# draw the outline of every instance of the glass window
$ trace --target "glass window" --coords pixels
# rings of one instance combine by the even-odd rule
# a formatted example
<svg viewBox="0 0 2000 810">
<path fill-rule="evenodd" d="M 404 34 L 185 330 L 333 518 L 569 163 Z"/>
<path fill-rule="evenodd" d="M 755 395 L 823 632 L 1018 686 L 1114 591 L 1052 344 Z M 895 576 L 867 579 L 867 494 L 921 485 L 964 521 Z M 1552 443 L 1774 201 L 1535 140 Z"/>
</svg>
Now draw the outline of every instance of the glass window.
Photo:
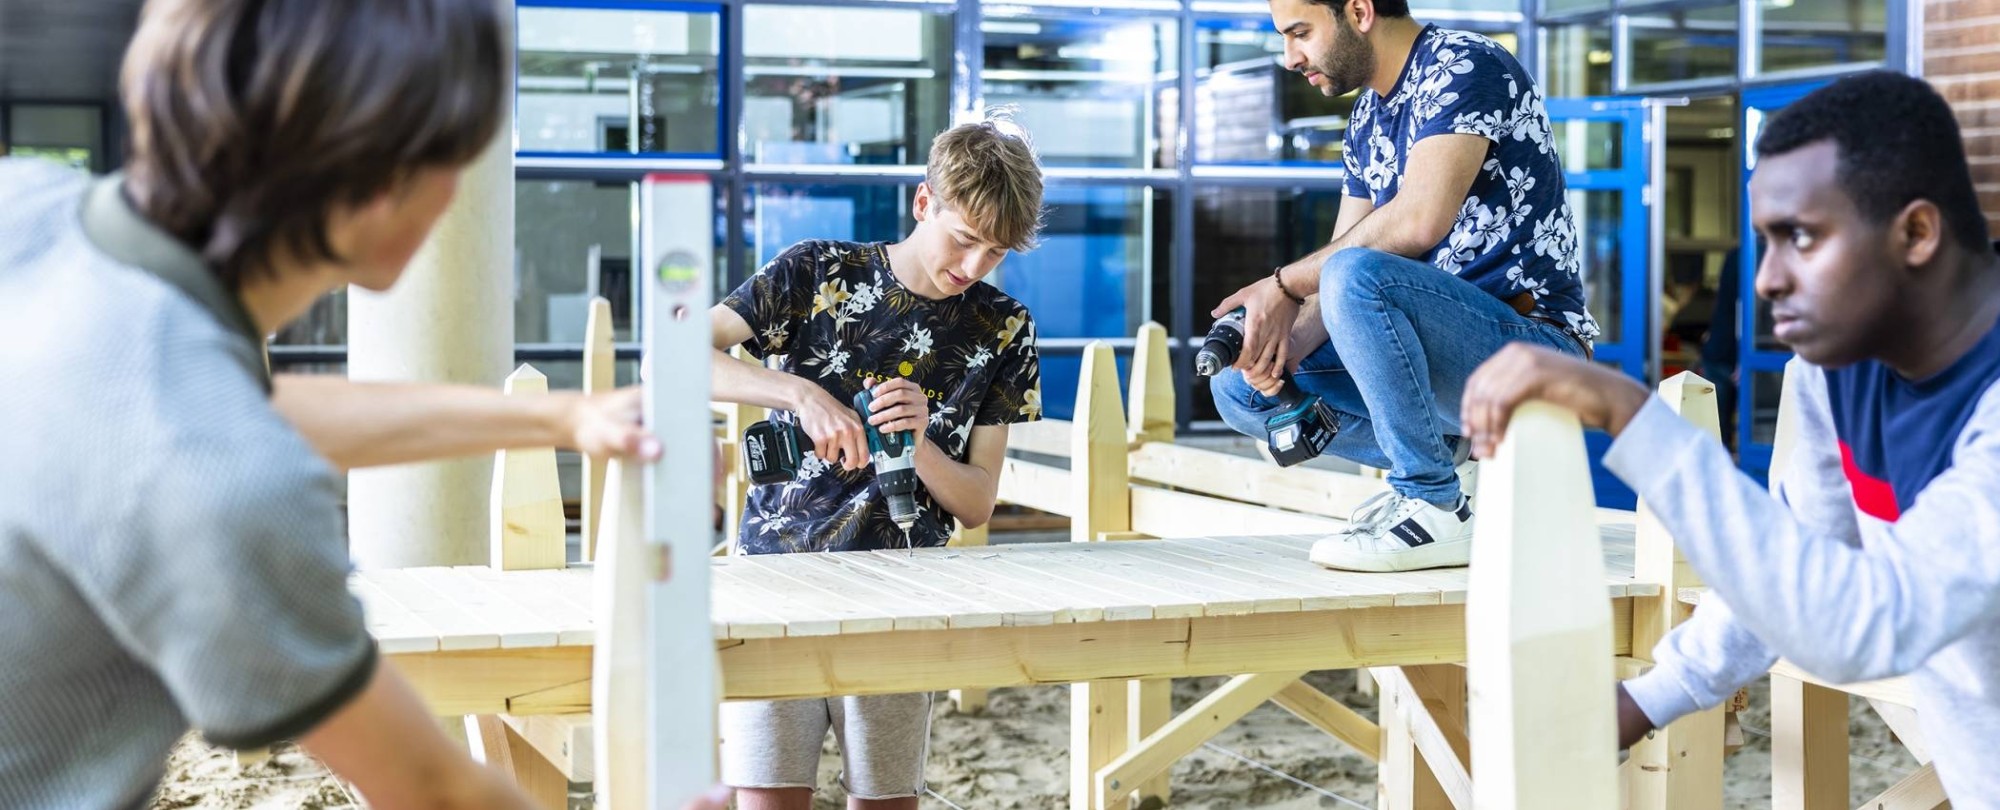
<svg viewBox="0 0 2000 810">
<path fill-rule="evenodd" d="M 719 155 L 720 92 L 718 83 L 721 18 L 719 12 L 539 7 L 524 4 L 518 11 L 519 60 L 515 147 L 522 152 L 677 154 Z"/>
<path fill-rule="evenodd" d="M 743 111 L 743 140 L 749 161 L 779 164 L 923 164 L 933 136 L 948 125 L 950 109 L 950 67 L 954 58 L 950 15 L 903 9 L 754 5 L 743 9 L 746 88 Z"/>
<path fill-rule="evenodd" d="M 347 287 L 343 286 L 317 300 L 305 314 L 274 334 L 271 341 L 271 345 L 322 346 L 344 346 L 346 342 L 347 312 Z"/>
<path fill-rule="evenodd" d="M 1619 242 L 1624 202 L 1621 192 L 1613 190 L 1570 190 L 1568 201 L 1577 218 L 1579 250 L 1581 254 L 1587 308 L 1601 328 L 1600 342 L 1615 343 L 1624 341 L 1622 317 L 1623 303 L 1623 258 Z"/>
<path fill-rule="evenodd" d="M 1156 285 L 1164 292 L 1169 271 L 1171 208 L 1166 191 L 1140 187 L 1054 186 L 1045 193 L 1046 219 L 1039 246 L 1033 251 L 1009 255 L 991 277 L 992 282 L 1029 307 L 1035 316 L 1041 338 L 1130 337 L 1146 320 L 1165 320 L 1154 315 L 1152 295 Z"/>
<path fill-rule="evenodd" d="M 1750 442 L 1758 444 L 1770 445 L 1774 441 L 1782 390 L 1783 372 L 1755 372 L 1750 374 L 1752 420 L 1750 424 Z"/>
<path fill-rule="evenodd" d="M 1548 27 L 1544 29 L 1548 80 L 1545 94 L 1550 97 L 1582 97 L 1611 95 L 1613 91 L 1613 39 L 1607 21 L 1591 23 Z"/>
<path fill-rule="evenodd" d="M 1252 163 L 1297 162 L 1338 164 L 1341 159 L 1341 140 L 1357 93 L 1330 99 L 1282 65 L 1284 44 L 1267 17 L 1202 21 L 1197 28 L 1197 62 L 1194 154 L 1198 163 Z M 1177 109 L 1177 93 L 1170 89 L 1164 96 Z"/>
<path fill-rule="evenodd" d="M 803 240 L 820 239 L 866 242 L 899 240 L 913 221 L 909 213 L 915 185 L 873 184 L 829 184 L 795 185 L 765 183 L 750 185 L 745 233 L 749 251 L 748 267 L 761 267 L 787 248 Z"/>
<path fill-rule="evenodd" d="M 1778 0 L 1764 4 L 1760 36 L 1762 55 L 1761 72 L 1772 72 L 1828 66 L 1880 62 L 1886 57 L 1886 0 L 1851 0 L 1847 2 L 1809 2 L 1802 0 Z"/>
<path fill-rule="evenodd" d="M 1336 189 L 1305 191 L 1269 189 L 1210 188 L 1197 191 L 1195 198 L 1195 252 L 1193 288 L 1193 328 L 1196 339 L 1206 334 L 1213 321 L 1207 314 L 1214 305 L 1247 284 L 1269 275 L 1273 267 L 1298 259 L 1327 242 L 1336 223 L 1341 195 Z M 1194 419 L 1219 419 L 1208 392 L 1206 378 L 1195 378 Z M 1164 292 L 1155 302 L 1156 311 L 1169 312 Z"/>
<path fill-rule="evenodd" d="M 1623 125 L 1620 121 L 1555 119 L 1551 121 L 1553 142 L 1562 158 L 1566 171 L 1617 170 L 1622 164 Z"/>
<path fill-rule="evenodd" d="M 601 294 L 612 302 L 615 341 L 631 341 L 634 187 L 629 183 L 562 180 L 518 180 L 515 187 L 516 246 L 515 335 L 519 343 L 583 344 L 590 300 Z"/>
<path fill-rule="evenodd" d="M 0 154 L 48 159 L 81 170 L 92 171 L 101 168 L 103 150 L 102 109 L 93 105 L 66 105 L 17 103 L 10 106 L 6 120 L 9 128 L 0 142 Z"/>
<path fill-rule="evenodd" d="M 1736 76 L 1739 20 L 1737 4 L 1628 15 L 1630 83 L 1637 85 L 1708 79 L 1732 79 Z"/>
<path fill-rule="evenodd" d="M 1176 24 L 1170 21 L 1075 18 L 1031 19 L 1007 18 L 982 21 L 984 44 L 982 87 L 986 104 L 1014 106 L 1016 120 L 1029 130 L 1045 165 L 1150 168 L 1171 164 L 1171 146 L 1179 117 L 1179 106 L 1167 104 L 1177 49 Z"/>
<path fill-rule="evenodd" d="M 1541 0 L 1541 16 L 1604 10 L 1608 10 L 1612 4 L 1612 0 Z"/>
</svg>

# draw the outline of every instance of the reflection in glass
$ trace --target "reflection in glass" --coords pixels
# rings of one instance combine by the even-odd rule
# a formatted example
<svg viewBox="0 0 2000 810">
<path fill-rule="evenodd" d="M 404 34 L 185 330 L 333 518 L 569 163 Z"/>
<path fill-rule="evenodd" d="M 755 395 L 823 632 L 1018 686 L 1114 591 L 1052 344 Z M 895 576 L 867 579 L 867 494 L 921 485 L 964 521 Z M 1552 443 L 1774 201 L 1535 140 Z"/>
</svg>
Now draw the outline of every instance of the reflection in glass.
<svg viewBox="0 0 2000 810">
<path fill-rule="evenodd" d="M 1821 2 L 1794 2 L 1762 8 L 1762 29 L 1759 33 L 1762 51 L 1761 71 L 1770 72 L 1882 61 L 1886 56 L 1886 0 L 1850 0 L 1846 2 Z"/>
<path fill-rule="evenodd" d="M 347 287 L 343 286 L 317 300 L 304 315 L 288 324 L 272 336 L 270 345 L 319 346 L 340 346 L 346 344 L 347 312 Z"/>
<path fill-rule="evenodd" d="M 1752 418 L 1750 429 L 1750 439 L 1752 443 L 1770 445 L 1774 440 L 1782 390 L 1783 372 L 1756 372 L 1750 374 Z"/>
<path fill-rule="evenodd" d="M 907 227 L 913 223 L 909 213 L 915 185 L 816 184 L 812 185 L 755 184 L 750 187 L 745 235 L 749 241 L 750 267 L 762 267 L 785 249 L 801 241 L 817 239 L 865 242 L 879 241 L 892 242 L 901 239 Z"/>
<path fill-rule="evenodd" d="M 1015 119 L 1031 133 L 1044 165 L 1149 168 L 1171 163 L 1171 143 L 1180 110 L 1163 102 L 1163 88 L 1171 87 L 1177 46 L 1176 25 L 1170 21 L 1100 19 L 1004 19 L 987 19 L 981 23 L 984 45 L 982 84 L 986 104 L 1013 107 Z"/>
<path fill-rule="evenodd" d="M 516 149 L 527 152 L 717 154 L 719 109 L 718 68 L 720 13 L 522 6 L 518 14 L 519 45 Z"/>
<path fill-rule="evenodd" d="M 76 104 L 18 103 L 8 105 L 7 115 L 0 120 L 7 123 L 8 129 L 0 134 L 0 156 L 32 157 L 59 163 L 81 171 L 99 171 L 105 158 L 102 109 L 96 105 Z"/>
<path fill-rule="evenodd" d="M 908 9 L 751 5 L 744 9 L 745 90 L 742 140 L 748 161 L 779 164 L 924 164 L 932 137 L 949 123 L 952 54 L 951 17 Z"/>
<path fill-rule="evenodd" d="M 633 220 L 631 184 L 582 181 L 520 180 L 515 185 L 516 255 L 515 332 L 518 343 L 584 343 L 589 301 L 600 294 L 612 302 L 615 340 L 631 340 Z"/>
<path fill-rule="evenodd" d="M 1603 96 L 1612 95 L 1614 47 L 1608 20 L 1583 24 L 1554 26 L 1543 29 L 1547 52 L 1548 78 L 1544 94 L 1554 98 Z"/>
<path fill-rule="evenodd" d="M 1034 314 L 1042 337 L 1128 337 L 1147 319 L 1165 320 L 1150 311 L 1152 279 L 1164 281 L 1168 273 L 1170 214 L 1166 193 L 1149 188 L 1056 186 L 1048 189 L 1045 199 L 1048 210 L 1040 244 L 1034 251 L 1010 255 L 991 278 L 996 285 L 1027 305 Z"/>
<path fill-rule="evenodd" d="M 1546 16 L 1575 12 L 1583 12 L 1599 10 L 1608 10 L 1612 4 L 1611 0 L 1541 0 L 1541 15 Z"/>
<path fill-rule="evenodd" d="M 1739 19 L 1737 4 L 1732 2 L 1727 5 L 1685 10 L 1674 10 L 1627 16 L 1630 38 L 1629 62 L 1631 84 L 1638 85 L 1705 79 L 1732 78 L 1736 75 Z"/>
<path fill-rule="evenodd" d="M 1268 17 L 1259 19 L 1203 21 L 1197 31 L 1196 125 L 1194 151 L 1197 162 L 1228 163 L 1304 162 L 1338 164 L 1341 159 L 1341 141 L 1357 92 L 1329 100 L 1297 74 L 1283 68 L 1283 39 L 1271 29 Z"/>
<path fill-rule="evenodd" d="M 1601 328 L 1600 343 L 1615 343 L 1623 341 L 1622 305 L 1623 301 L 1622 255 L 1618 237 L 1622 224 L 1622 197 L 1619 191 L 1599 190 L 1570 190 L 1567 199 L 1577 217 L 1579 250 L 1581 254 L 1587 308 Z"/>
<path fill-rule="evenodd" d="M 1566 171 L 1577 172 L 1596 170 L 1616 170 L 1622 166 L 1623 123 L 1618 121 L 1590 120 L 1553 120 L 1552 125 L 1553 141 L 1562 157 Z"/>
</svg>

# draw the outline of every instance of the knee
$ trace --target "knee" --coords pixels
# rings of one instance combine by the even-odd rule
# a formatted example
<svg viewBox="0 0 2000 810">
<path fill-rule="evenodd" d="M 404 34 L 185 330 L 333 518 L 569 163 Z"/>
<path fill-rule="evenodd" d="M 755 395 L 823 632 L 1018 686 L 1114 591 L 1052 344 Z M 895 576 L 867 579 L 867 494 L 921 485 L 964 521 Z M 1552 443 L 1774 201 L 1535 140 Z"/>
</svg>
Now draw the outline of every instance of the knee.
<svg viewBox="0 0 2000 810">
<path fill-rule="evenodd" d="M 1379 290 L 1388 270 L 1393 266 L 1392 256 L 1381 251 L 1359 247 L 1349 247 L 1338 251 L 1326 260 L 1321 269 L 1319 293 L 1324 306 L 1326 302 L 1354 300 L 1361 297 L 1370 297 Z"/>
<path fill-rule="evenodd" d="M 1241 372 L 1233 368 L 1225 370 L 1210 380 L 1210 391 L 1220 417 L 1234 430 L 1248 436 L 1260 438 L 1264 435 L 1264 423 L 1269 406 L 1261 401 L 1262 395 L 1247 382 Z"/>
</svg>

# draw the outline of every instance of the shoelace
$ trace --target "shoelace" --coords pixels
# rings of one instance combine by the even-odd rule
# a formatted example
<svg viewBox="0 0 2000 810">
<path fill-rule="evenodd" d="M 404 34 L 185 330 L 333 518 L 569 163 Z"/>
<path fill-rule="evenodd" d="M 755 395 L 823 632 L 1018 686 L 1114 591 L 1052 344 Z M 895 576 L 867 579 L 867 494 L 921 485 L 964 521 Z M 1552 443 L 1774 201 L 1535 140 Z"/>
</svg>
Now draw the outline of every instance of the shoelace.
<svg viewBox="0 0 2000 810">
<path fill-rule="evenodd" d="M 1350 515 L 1349 524 L 1349 532 L 1371 531 L 1377 528 L 1379 523 L 1396 512 L 1404 497 L 1392 490 L 1372 496 L 1357 507 Z"/>
</svg>

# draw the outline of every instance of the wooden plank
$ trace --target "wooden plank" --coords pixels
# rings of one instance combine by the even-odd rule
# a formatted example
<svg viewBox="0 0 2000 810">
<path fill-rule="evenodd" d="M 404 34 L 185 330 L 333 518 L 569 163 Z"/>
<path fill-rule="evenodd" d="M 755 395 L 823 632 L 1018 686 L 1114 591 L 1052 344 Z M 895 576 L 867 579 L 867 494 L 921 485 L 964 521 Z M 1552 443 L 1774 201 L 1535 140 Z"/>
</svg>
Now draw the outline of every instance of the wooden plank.
<svg viewBox="0 0 2000 810">
<path fill-rule="evenodd" d="M 749 583 L 740 583 L 735 569 L 726 564 L 733 558 L 724 557 L 717 560 L 717 564 L 712 569 L 711 620 L 719 629 L 716 639 L 778 637 L 788 634 L 789 627 L 758 594 L 757 588 Z"/>
<path fill-rule="evenodd" d="M 571 782 L 589 783 L 594 780 L 591 744 L 591 719 L 589 714 L 548 714 L 523 716 L 501 715 L 500 719 Z"/>
<path fill-rule="evenodd" d="M 1161 585 L 1140 581 L 1117 582 L 1095 575 L 1095 569 L 1081 569 L 1067 565 L 1033 565 L 1013 554 L 1001 554 L 994 557 L 991 564 L 1012 569 L 1015 575 L 1043 578 L 1049 585 L 1104 606 L 1104 620 L 1115 621 L 1156 618 L 1183 618 L 1203 615 L 1200 604 L 1188 604 L 1185 593 L 1172 591 Z"/>
<path fill-rule="evenodd" d="M 566 527 L 553 447 L 502 449 L 495 454 L 491 492 L 490 565 L 501 570 L 561 568 L 566 565 Z M 512 397 L 547 397 L 547 377 L 525 363 L 505 380 L 505 392 Z"/>
<path fill-rule="evenodd" d="M 1378 725 L 1303 680 L 1296 680 L 1272 697 L 1272 702 L 1351 748 L 1371 761 L 1379 761 L 1381 749 L 1380 730 Z"/>
<path fill-rule="evenodd" d="M 993 582 L 994 574 L 986 573 L 988 552 L 953 551 L 947 556 L 929 553 L 903 554 L 893 551 L 875 552 L 874 567 L 905 582 L 911 587 L 933 592 L 947 590 L 967 604 L 952 614 L 950 620 L 954 628 L 1045 625 L 1058 622 L 1058 608 Z M 1066 623 L 1074 618 L 1066 611 L 1060 616 Z"/>
<path fill-rule="evenodd" d="M 772 590 L 788 591 L 799 596 L 789 607 L 809 611 L 802 614 L 788 612 L 782 616 L 789 623 L 797 617 L 812 622 L 838 620 L 840 633 L 859 633 L 882 632 L 894 629 L 897 617 L 909 609 L 904 607 L 871 605 L 865 600 L 824 582 L 808 570 L 798 554 L 763 555 L 755 576 Z"/>
<path fill-rule="evenodd" d="M 1825 810 L 1849 807 L 1849 730 L 1848 694 L 1835 690 L 1775 674 L 1771 677 L 1771 762 L 1773 810 Z"/>
<path fill-rule="evenodd" d="M 416 579 L 409 569 L 374 570 L 366 575 L 379 590 L 403 606 L 437 631 L 440 651 L 499 648 L 501 634 L 491 623 L 470 614 L 463 608 Z"/>
<path fill-rule="evenodd" d="M 1919 723 L 1916 709 L 1891 703 L 1877 699 L 1868 699 L 1869 704 L 1919 764 L 1929 764 L 1932 760 L 1926 737 Z"/>
<path fill-rule="evenodd" d="M 1174 764 L 1304 675 L 1303 670 L 1236 675 L 1095 773 L 1096 807 L 1107 808 L 1129 795 L 1143 783 L 1167 772 Z"/>
<path fill-rule="evenodd" d="M 498 597 L 516 606 L 521 610 L 552 625 L 558 633 L 557 645 L 590 645 L 594 637 L 594 621 L 588 611 L 554 589 L 555 578 L 523 577 L 513 572 L 500 572 L 486 566 L 459 566 L 455 571 L 484 585 Z M 588 587 L 586 578 L 570 578 L 569 582 L 577 586 L 579 593 Z"/>
<path fill-rule="evenodd" d="M 1095 543 L 1084 550 L 1090 553 L 1074 555 L 1114 570 L 1121 570 L 1135 580 L 1143 579 L 1183 594 L 1182 598 L 1200 605 L 1205 616 L 1240 615 L 1265 612 L 1298 612 L 1299 600 L 1273 597 L 1262 589 L 1225 578 L 1208 578 L 1198 571 L 1164 564 L 1155 553 L 1131 548 L 1144 541 L 1121 543 Z"/>
<path fill-rule="evenodd" d="M 1008 449 L 1064 458 L 1069 457 L 1072 451 L 1072 440 L 1073 424 L 1068 420 L 1043 419 L 1010 425 L 1008 433 Z"/>
<path fill-rule="evenodd" d="M 1002 461 L 1002 470 L 997 491 L 997 500 L 1059 515 L 1068 515 L 1074 506 L 1070 490 L 1070 470 L 1009 458 Z"/>
<path fill-rule="evenodd" d="M 972 688 L 950 690 L 948 697 L 957 713 L 968 715 L 982 715 L 987 707 L 988 690 Z M 948 547 L 963 548 L 981 548 L 987 546 L 990 538 L 989 526 L 969 527 L 962 522 L 955 522 L 955 530 L 948 543 Z"/>
<path fill-rule="evenodd" d="M 1720 810 L 1723 801 L 1724 719 L 1721 706 L 1688 715 L 1634 744 L 1629 758 L 1636 762 L 1628 788 L 1630 810 Z M 1641 503 L 1637 514 L 1633 564 L 1634 577 L 1661 586 L 1660 594 L 1639 598 L 1634 604 L 1634 656 L 1650 662 L 1653 650 L 1672 628 L 1687 620 L 1693 609 L 1676 598 L 1681 588 L 1701 587 L 1700 577 L 1675 546 L 1672 537 L 1649 504 Z M 1659 398 L 1685 420 L 1720 440 L 1714 385 L 1696 375 L 1686 371 L 1659 384 Z"/>
<path fill-rule="evenodd" d="M 971 686 L 985 688 L 1135 678 L 1171 678 L 1237 674 L 1246 671 L 1306 670 L 1450 662 L 1465 658 L 1465 606 L 1389 608 L 957 630 L 731 641 L 721 650 L 729 699 L 777 699 L 850 694 L 885 694 Z M 1629 634 L 1615 633 L 1605 656 L 1629 654 Z M 1621 601 L 1612 615 L 1629 623 L 1629 605 Z"/>
<path fill-rule="evenodd" d="M 410 576 L 489 626 L 499 635 L 499 647 L 504 649 L 557 646 L 560 630 L 555 624 L 524 609 L 496 593 L 483 583 L 456 569 L 443 567 L 404 569 Z"/>
<path fill-rule="evenodd" d="M 490 715 L 470 715 L 465 718 L 466 734 L 473 759 L 511 778 L 536 805 L 544 810 L 566 810 L 568 805 L 567 780 L 544 758 L 497 717 Z"/>
<path fill-rule="evenodd" d="M 420 617 L 384 592 L 363 572 L 351 576 L 349 581 L 350 589 L 362 603 L 368 630 L 375 639 L 382 654 L 429 652 L 439 650 L 440 634 Z"/>
<path fill-rule="evenodd" d="M 582 390 L 586 396 L 608 393 L 614 390 L 616 362 L 614 342 L 614 324 L 610 302 L 602 296 L 590 300 L 585 337 Z M 596 559 L 597 527 L 601 518 L 600 512 L 608 458 L 585 455 L 583 461 L 584 474 L 581 483 L 581 557 L 584 562 Z"/>
<path fill-rule="evenodd" d="M 1329 518 L 1235 503 L 1200 495 L 1135 485 L 1130 488 L 1131 520 L 1130 530 L 1157 537 L 1221 536 L 1247 534 L 1328 534 L 1344 526 L 1344 522 Z"/>
<path fill-rule="evenodd" d="M 1173 684 L 1172 679 L 1128 680 L 1129 722 L 1127 746 L 1128 751 L 1164 728 L 1174 717 L 1172 696 Z M 1141 781 L 1129 799 L 1137 807 L 1162 807 L 1171 803 L 1171 776 L 1165 769 L 1151 779 Z"/>
<path fill-rule="evenodd" d="M 415 687 L 434 716 L 451 716 L 473 714 L 525 714 L 546 713 L 552 709 L 545 700 L 531 707 L 513 706 L 514 699 L 591 681 L 592 649 L 580 647 L 550 647 L 546 648 L 457 650 L 385 656 Z M 570 707 L 565 713 L 578 711 Z"/>
<path fill-rule="evenodd" d="M 1070 810 L 1101 810 L 1105 806 L 1096 804 L 1094 774 L 1123 754 L 1127 744 L 1126 731 L 1130 706 L 1124 681 L 1094 680 L 1076 683 L 1070 687 L 1071 699 L 1070 767 L 1071 771 Z"/>
<path fill-rule="evenodd" d="M 1170 486 L 1191 492 L 1263 506 L 1286 509 L 1344 521 L 1366 499 L 1389 489 L 1385 480 L 1305 467 L 1281 468 L 1260 459 L 1172 444 L 1149 443 L 1134 449 L 1130 455 L 1131 476 L 1134 480 Z"/>
<path fill-rule="evenodd" d="M 1465 670 L 1456 666 L 1438 665 L 1426 667 L 1380 667 L 1369 670 L 1390 706 L 1400 733 L 1389 735 L 1384 744 L 1384 766 L 1396 781 L 1384 784 L 1385 806 L 1418 807 L 1436 806 L 1439 795 L 1455 810 L 1472 810 L 1472 787 L 1467 766 L 1470 745 L 1465 733 Z M 1410 748 L 1422 753 L 1422 762 L 1388 768 L 1391 758 L 1407 758 Z"/>
<path fill-rule="evenodd" d="M 1594 496 L 1580 428 L 1574 414 L 1537 401 L 1518 407 L 1495 457 L 1483 463 L 1467 605 L 1472 743 L 1481 778 L 1472 787 L 1479 807 L 1614 807 L 1618 803 L 1612 659 L 1601 652 L 1616 634 L 1604 594 L 1607 577 L 1592 504 Z"/>
<path fill-rule="evenodd" d="M 725 544 L 733 546 L 740 535 L 749 492 L 754 486 L 741 459 L 741 438 L 750 426 L 769 417 L 769 409 L 739 403 L 722 403 L 719 409 L 724 417 L 726 473 L 719 488 L 718 501 L 723 513 L 723 536 Z M 728 353 L 737 361 L 759 368 L 763 365 L 750 357 L 740 344 Z"/>
<path fill-rule="evenodd" d="M 1926 764 L 1874 798 L 1860 805 L 1859 810 L 1938 810 L 1951 807 L 1934 764 Z"/>
<path fill-rule="evenodd" d="M 1917 689 L 1912 679 L 1908 676 L 1873 681 L 1844 684 L 1835 684 L 1808 673 L 1787 660 L 1780 659 L 1770 672 L 1775 677 L 1782 677 L 1835 690 L 1866 699 L 1882 701 L 1901 706 L 1915 706 Z"/>
<path fill-rule="evenodd" d="M 893 630 L 946 629 L 949 625 L 949 599 L 939 598 L 949 595 L 916 591 L 884 578 L 881 574 L 864 571 L 853 563 L 842 562 L 840 558 L 869 556 L 865 554 L 829 552 L 782 555 L 788 558 L 786 570 L 801 579 L 811 577 L 816 585 L 889 615 L 894 621 Z"/>
<path fill-rule="evenodd" d="M 735 629 L 739 617 L 733 614 L 720 617 L 729 623 L 728 638 L 838 635 L 842 630 L 841 616 L 829 615 L 825 606 L 814 603 L 815 594 L 786 587 L 782 580 L 766 575 L 759 557 L 730 557 L 717 560 L 718 565 L 711 569 L 717 589 L 729 589 L 741 597 L 758 603 L 765 617 L 779 625 L 778 633 L 764 632 L 762 628 L 752 635 L 737 635 Z"/>
<path fill-rule="evenodd" d="M 1130 374 L 1128 424 L 1135 436 L 1146 442 L 1168 443 L 1174 441 L 1176 424 L 1174 370 L 1170 357 L 1167 330 L 1159 323 L 1149 321 L 1141 326 L 1137 333 Z"/>
<path fill-rule="evenodd" d="M 1239 551 L 1226 546 L 1192 543 L 1163 544 L 1162 552 L 1188 562 L 1181 564 L 1214 577 L 1227 577 L 1247 583 L 1279 598 L 1286 604 L 1297 604 L 1290 610 L 1341 609 L 1351 606 L 1351 594 L 1340 587 L 1335 577 L 1323 576 L 1323 572 L 1307 571 L 1292 567 L 1258 565 L 1261 549 L 1250 546 Z M 1427 603 L 1435 605 L 1439 601 L 1434 598 Z"/>
</svg>

